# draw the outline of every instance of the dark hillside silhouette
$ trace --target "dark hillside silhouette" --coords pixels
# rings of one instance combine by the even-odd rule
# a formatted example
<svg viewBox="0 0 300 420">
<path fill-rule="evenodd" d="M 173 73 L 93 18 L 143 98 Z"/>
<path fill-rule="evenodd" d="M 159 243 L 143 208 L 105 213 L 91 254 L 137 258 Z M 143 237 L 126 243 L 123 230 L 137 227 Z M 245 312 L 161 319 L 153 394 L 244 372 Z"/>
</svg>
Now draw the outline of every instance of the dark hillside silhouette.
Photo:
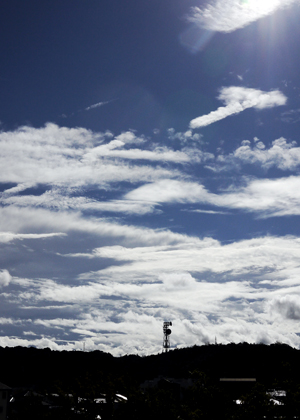
<svg viewBox="0 0 300 420">
<path fill-rule="evenodd" d="M 96 418 L 101 410 L 101 419 L 120 418 L 143 419 L 194 419 L 259 418 L 280 416 L 286 418 L 300 415 L 300 351 L 280 343 L 270 345 L 241 343 L 237 344 L 195 346 L 190 348 L 176 349 L 165 353 L 143 357 L 136 355 L 128 355 L 117 358 L 101 351 L 83 352 L 60 352 L 43 349 L 16 347 L 12 348 L 0 348 L 0 355 L 2 362 L 0 381 L 11 387 L 16 400 L 11 405 L 10 416 L 11 420 L 18 420 L 29 415 L 32 420 L 36 418 L 74 418 L 80 414 L 80 418 Z M 237 381 L 233 387 L 231 382 L 220 382 L 220 378 L 243 379 L 244 383 Z M 248 378 L 252 378 L 252 382 L 244 382 Z M 99 405 L 97 401 L 106 402 Z"/>
<path fill-rule="evenodd" d="M 41 349 L 20 347 L 10 348 L 0 348 L 0 354 L 1 360 L 5 361 L 1 370 L 1 382 L 7 383 L 11 386 L 17 386 L 44 383 L 48 384 L 58 380 L 68 382 L 88 375 L 98 381 L 103 376 L 124 376 L 138 382 L 158 376 L 187 377 L 191 371 L 200 370 L 216 381 L 221 377 L 257 377 L 261 382 L 266 383 L 274 381 L 297 380 L 300 376 L 300 351 L 280 343 L 269 345 L 240 343 L 242 344 L 214 345 L 197 346 L 172 350 L 166 353 L 141 357 L 137 355 L 128 355 L 116 358 L 110 354 L 99 351 L 85 352 L 76 351 L 70 352 L 65 351 L 59 352 L 48 349 Z"/>
</svg>

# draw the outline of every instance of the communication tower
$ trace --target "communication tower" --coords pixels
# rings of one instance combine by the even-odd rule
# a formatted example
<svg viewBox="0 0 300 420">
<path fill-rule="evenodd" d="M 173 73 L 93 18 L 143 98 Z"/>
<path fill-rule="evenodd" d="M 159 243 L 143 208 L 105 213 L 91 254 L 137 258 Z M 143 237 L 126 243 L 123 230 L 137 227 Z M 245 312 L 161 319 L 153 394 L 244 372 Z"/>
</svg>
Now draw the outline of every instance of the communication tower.
<svg viewBox="0 0 300 420">
<path fill-rule="evenodd" d="M 169 327 L 172 326 L 172 322 L 166 321 L 163 324 L 163 352 L 168 352 L 168 351 L 170 347 L 170 337 L 169 337 L 172 331 L 171 330 Z"/>
</svg>

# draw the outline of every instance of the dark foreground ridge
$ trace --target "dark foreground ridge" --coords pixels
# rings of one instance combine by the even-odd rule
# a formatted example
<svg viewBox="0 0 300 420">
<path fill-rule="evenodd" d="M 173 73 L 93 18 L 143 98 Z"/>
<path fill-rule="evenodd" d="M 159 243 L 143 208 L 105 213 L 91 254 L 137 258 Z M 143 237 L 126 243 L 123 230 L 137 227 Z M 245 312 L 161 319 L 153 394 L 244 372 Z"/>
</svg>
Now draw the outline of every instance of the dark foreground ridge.
<svg viewBox="0 0 300 420">
<path fill-rule="evenodd" d="M 0 390 L 9 400 L 7 408 L 8 418 L 13 419 L 79 419 L 143 419 L 168 420 L 217 419 L 300 418 L 300 351 L 280 343 L 270 345 L 241 343 L 237 344 L 196 346 L 189 348 L 172 350 L 167 353 L 143 357 L 131 355 L 116 358 L 109 354 L 100 351 L 86 352 L 60 352 L 43 349 L 17 347 L 13 348 L 0 348 L 1 365 L 0 382 L 11 388 Z"/>
</svg>

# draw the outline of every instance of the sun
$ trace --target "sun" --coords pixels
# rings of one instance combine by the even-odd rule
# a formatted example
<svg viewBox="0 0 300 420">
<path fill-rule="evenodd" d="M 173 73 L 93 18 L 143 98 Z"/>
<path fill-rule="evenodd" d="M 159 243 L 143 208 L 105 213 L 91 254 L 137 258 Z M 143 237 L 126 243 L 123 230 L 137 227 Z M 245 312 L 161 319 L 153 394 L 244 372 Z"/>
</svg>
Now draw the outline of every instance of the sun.
<svg viewBox="0 0 300 420">
<path fill-rule="evenodd" d="M 249 12 L 254 12 L 261 13 L 263 14 L 272 12 L 280 6 L 281 2 L 281 0 L 241 0 L 240 3 L 243 7 L 248 8 Z"/>
</svg>

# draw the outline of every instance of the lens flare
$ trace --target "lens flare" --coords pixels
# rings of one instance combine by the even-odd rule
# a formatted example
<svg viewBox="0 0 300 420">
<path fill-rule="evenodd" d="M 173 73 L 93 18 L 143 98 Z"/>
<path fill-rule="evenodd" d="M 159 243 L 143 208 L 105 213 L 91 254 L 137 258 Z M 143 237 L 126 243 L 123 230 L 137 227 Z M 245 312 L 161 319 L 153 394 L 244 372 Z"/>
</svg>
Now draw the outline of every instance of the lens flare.
<svg viewBox="0 0 300 420">
<path fill-rule="evenodd" d="M 179 35 L 179 40 L 181 45 L 189 51 L 194 54 L 205 49 L 208 44 L 213 36 L 214 32 L 209 30 L 203 29 L 198 26 L 194 24 L 190 26 L 184 31 Z"/>
</svg>

